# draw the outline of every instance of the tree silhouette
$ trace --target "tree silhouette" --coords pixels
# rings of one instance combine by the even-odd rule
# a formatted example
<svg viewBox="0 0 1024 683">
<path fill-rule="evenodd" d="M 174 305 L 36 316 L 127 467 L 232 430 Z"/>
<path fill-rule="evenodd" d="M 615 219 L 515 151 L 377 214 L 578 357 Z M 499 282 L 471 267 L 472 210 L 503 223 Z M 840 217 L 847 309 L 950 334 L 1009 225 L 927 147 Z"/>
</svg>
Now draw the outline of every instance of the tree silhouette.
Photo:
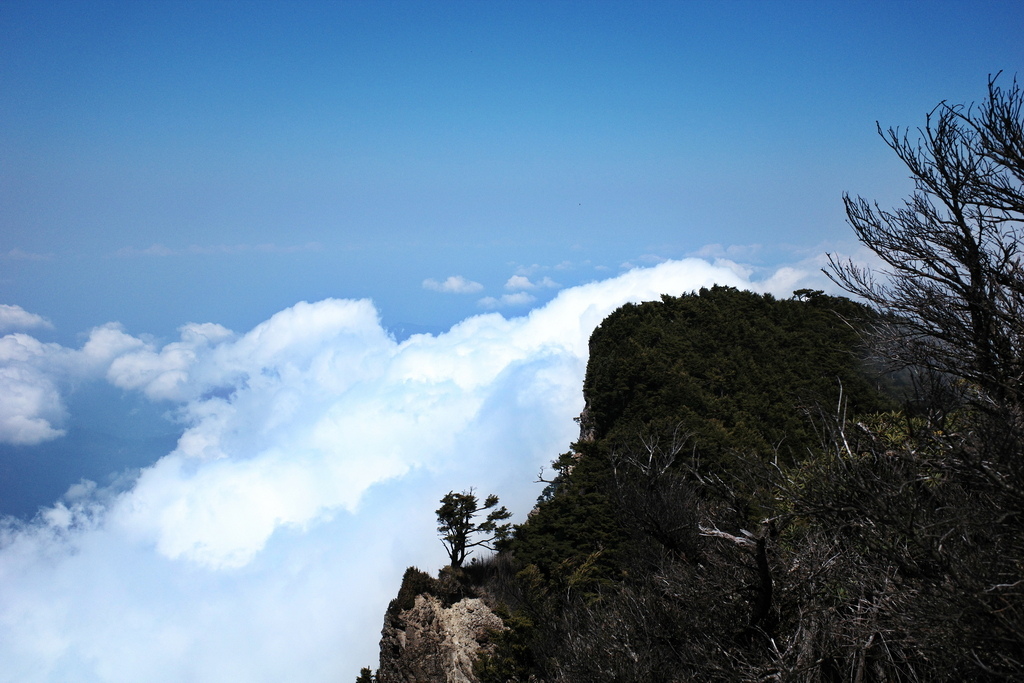
<svg viewBox="0 0 1024 683">
<path fill-rule="evenodd" d="M 438 522 L 438 532 L 449 556 L 452 568 L 459 568 L 475 546 L 494 550 L 493 542 L 505 539 L 508 535 L 511 527 L 510 523 L 498 524 L 512 516 L 505 507 L 496 507 L 499 501 L 498 496 L 490 494 L 481 506 L 472 489 L 460 493 L 450 492 L 441 499 L 442 506 L 436 510 Z M 483 522 L 476 523 L 477 514 L 490 510 Z"/>
<path fill-rule="evenodd" d="M 905 654 L 893 661 L 913 670 L 918 680 L 955 680 L 1022 680 L 1024 673 L 1024 602 L 1019 571 L 1024 553 L 1024 327 L 1024 96 L 1015 79 L 1006 90 L 996 84 L 998 76 L 989 79 L 987 98 L 977 107 L 940 103 L 928 116 L 917 140 L 895 128 L 879 133 L 910 171 L 916 190 L 898 209 L 886 210 L 861 198 L 845 198 L 848 218 L 858 237 L 885 264 L 877 271 L 832 259 L 830 277 L 849 292 L 868 300 L 883 316 L 877 330 L 881 354 L 916 377 L 920 402 L 893 419 L 877 418 L 838 429 L 834 457 L 794 492 L 795 504 L 865 559 L 859 586 L 884 585 L 877 578 L 893 576 L 900 581 L 863 597 L 873 616 L 854 624 L 851 632 L 865 654 L 877 634 L 901 632 Z M 957 615 L 955 627 L 948 627 L 950 613 Z"/>
<path fill-rule="evenodd" d="M 898 364 L 930 371 L 966 382 L 970 387 L 967 397 L 975 407 L 993 416 L 992 427 L 1019 438 L 1024 431 L 1024 385 L 1024 262 L 1020 245 L 1024 223 L 1024 96 L 1015 80 L 1007 90 L 996 85 L 996 77 L 989 80 L 987 99 L 976 108 L 940 103 L 928 116 L 917 140 L 893 128 L 878 132 L 910 171 L 916 190 L 900 207 L 888 211 L 862 198 L 845 197 L 847 216 L 860 241 L 877 255 L 885 266 L 877 271 L 830 258 L 828 275 L 848 292 L 865 299 L 890 316 L 881 336 L 888 342 L 883 352 Z"/>
</svg>

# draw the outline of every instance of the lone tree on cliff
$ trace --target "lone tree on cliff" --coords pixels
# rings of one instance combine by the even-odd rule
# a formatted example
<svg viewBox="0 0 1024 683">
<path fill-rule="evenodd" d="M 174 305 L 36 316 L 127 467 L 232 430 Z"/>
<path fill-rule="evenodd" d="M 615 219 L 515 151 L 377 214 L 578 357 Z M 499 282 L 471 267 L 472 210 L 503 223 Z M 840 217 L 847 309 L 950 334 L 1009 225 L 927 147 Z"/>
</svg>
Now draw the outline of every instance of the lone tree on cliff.
<svg viewBox="0 0 1024 683">
<path fill-rule="evenodd" d="M 496 507 L 499 501 L 498 496 L 490 494 L 481 506 L 472 489 L 460 493 L 450 492 L 441 499 L 442 506 L 436 510 L 438 521 L 438 531 L 448 554 L 453 568 L 459 568 L 475 546 L 494 550 L 493 542 L 505 539 L 508 535 L 511 527 L 510 523 L 498 524 L 512 516 L 504 506 Z M 479 513 L 490 510 L 483 522 L 476 523 L 475 519 Z"/>
</svg>

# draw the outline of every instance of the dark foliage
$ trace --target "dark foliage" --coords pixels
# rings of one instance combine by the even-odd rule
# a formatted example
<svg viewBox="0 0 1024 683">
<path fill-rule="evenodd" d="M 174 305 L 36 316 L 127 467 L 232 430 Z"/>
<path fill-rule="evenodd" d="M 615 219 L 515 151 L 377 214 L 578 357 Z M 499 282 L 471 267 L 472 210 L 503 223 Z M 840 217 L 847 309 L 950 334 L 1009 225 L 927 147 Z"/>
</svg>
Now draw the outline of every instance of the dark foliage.
<svg viewBox="0 0 1024 683">
<path fill-rule="evenodd" d="M 880 131 L 917 182 L 917 193 L 895 212 L 847 197 L 847 214 L 858 236 L 888 268 L 880 275 L 848 263 L 832 262 L 833 279 L 870 305 L 803 289 L 788 301 L 717 286 L 690 295 L 623 307 L 600 325 L 591 340 L 580 441 L 558 459 L 536 508 L 495 558 L 471 565 L 473 591 L 499 607 L 507 628 L 493 638 L 498 648 L 475 667 L 482 681 L 588 682 L 593 681 L 787 681 L 810 682 L 1024 680 L 1024 278 L 1019 241 L 1024 219 L 1024 97 L 1016 83 L 1003 90 L 992 80 L 987 101 L 977 108 L 941 104 L 929 117 L 918 142 L 896 130 Z"/>
<path fill-rule="evenodd" d="M 864 371 L 864 359 L 854 355 L 859 342 L 856 326 L 870 316 L 870 311 L 847 300 L 815 293 L 788 300 L 717 286 L 690 296 L 662 297 L 662 301 L 625 306 L 603 322 L 593 335 L 585 389 L 588 425 L 592 425 L 594 438 L 611 442 L 633 442 L 641 432 L 667 438 L 680 429 L 691 434 L 706 460 L 721 460 L 726 452 L 739 449 L 777 451 L 786 458 L 798 457 L 818 441 L 805 418 L 807 409 L 833 404 L 841 384 L 854 404 L 868 410 L 884 406 Z"/>
<path fill-rule="evenodd" d="M 422 594 L 437 595 L 439 591 L 438 581 L 425 572 L 411 566 L 405 570 L 397 597 L 391 601 L 387 610 L 387 615 L 392 615 L 411 609 L 414 605 L 416 596 Z"/>
<path fill-rule="evenodd" d="M 518 529 L 512 546 L 518 587 L 503 592 L 512 627 L 480 667 L 486 681 L 901 681 L 1024 680 L 1024 278 L 1019 241 L 1024 218 L 1024 97 L 1015 83 L 1006 91 L 991 82 L 988 100 L 975 109 L 942 104 L 930 116 L 918 142 L 892 129 L 881 133 L 917 182 L 917 193 L 895 212 L 847 197 L 847 213 L 858 236 L 887 266 L 881 277 L 848 263 L 833 262 L 833 278 L 872 307 L 804 290 L 787 302 L 721 288 L 624 308 L 608 318 L 592 337 L 579 444 L 555 463 L 555 474 L 531 519 Z"/>
<path fill-rule="evenodd" d="M 762 483 L 750 478 L 748 459 L 790 462 L 821 442 L 808 417 L 823 405 L 835 405 L 841 392 L 860 410 L 871 411 L 894 406 L 877 385 L 883 380 L 869 373 L 856 328 L 872 313 L 844 299 L 812 293 L 788 301 L 719 286 L 690 295 L 623 307 L 607 318 L 593 334 L 585 390 L 587 408 L 580 420 L 583 438 L 554 464 L 556 474 L 546 500 L 540 502 L 527 523 L 518 528 L 511 548 L 522 562 L 537 565 L 546 577 L 553 577 L 591 558 L 601 578 L 615 579 L 626 557 L 644 551 L 632 546 L 652 540 L 673 552 L 693 555 L 694 537 L 691 498 L 731 495 L 741 517 L 758 517 Z M 671 464 L 651 462 L 652 452 L 671 451 Z"/>
<path fill-rule="evenodd" d="M 1024 218 L 1024 96 L 1015 80 L 1005 91 L 991 78 L 986 101 L 976 108 L 942 103 L 932 111 L 916 139 L 896 128 L 878 132 L 909 169 L 917 191 L 901 207 L 887 211 L 861 198 L 845 197 L 847 214 L 858 238 L 879 257 L 884 267 L 880 272 L 833 260 L 829 275 L 841 286 L 888 314 L 887 324 L 879 326 L 876 336 L 888 361 L 962 383 L 962 395 L 977 412 L 991 417 L 985 427 L 990 439 L 1001 439 L 1000 455 L 1004 466 L 1019 470 L 1022 453 L 1017 448 L 1024 438 L 1024 267 L 1020 245 Z"/>
<path fill-rule="evenodd" d="M 481 504 L 472 489 L 460 493 L 450 492 L 441 499 L 441 505 L 436 511 L 439 534 L 450 559 L 450 566 L 456 570 L 460 568 L 468 555 L 472 553 L 474 548 L 480 547 L 491 550 L 495 549 L 495 543 L 500 542 L 510 534 L 511 523 L 498 524 L 512 516 L 504 506 L 498 507 L 499 498 L 491 493 Z M 487 512 L 485 519 L 477 523 L 476 519 L 482 512 Z"/>
<path fill-rule="evenodd" d="M 789 301 L 718 287 L 690 295 L 625 307 L 610 316 L 592 336 L 580 441 L 554 464 L 555 476 L 529 520 L 518 528 L 506 556 L 519 568 L 512 586 L 494 595 L 505 604 L 511 628 L 498 638 L 498 653 L 480 665 L 486 681 L 525 680 L 528 675 L 551 681 L 616 680 L 738 680 L 763 665 L 765 643 L 779 627 L 776 524 L 760 521 L 776 511 L 780 471 L 823 443 L 808 418 L 824 404 L 835 405 L 842 394 L 865 411 L 895 406 L 880 388 L 881 378 L 871 374 L 856 328 L 871 318 L 871 312 L 846 300 L 806 291 Z"/>
</svg>

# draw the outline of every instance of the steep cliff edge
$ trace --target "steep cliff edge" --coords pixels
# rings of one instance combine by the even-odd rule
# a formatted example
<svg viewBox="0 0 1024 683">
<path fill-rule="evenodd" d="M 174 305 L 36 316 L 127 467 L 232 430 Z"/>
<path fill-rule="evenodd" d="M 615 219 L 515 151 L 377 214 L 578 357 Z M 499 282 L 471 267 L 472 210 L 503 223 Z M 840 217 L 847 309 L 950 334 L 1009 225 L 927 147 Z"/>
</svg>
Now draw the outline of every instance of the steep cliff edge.
<svg viewBox="0 0 1024 683">
<path fill-rule="evenodd" d="M 473 671 L 474 661 L 483 653 L 490 653 L 493 648 L 491 641 L 492 634 L 503 629 L 503 622 L 480 598 L 464 598 L 446 607 L 443 601 L 434 595 L 420 594 L 414 597 L 412 607 L 408 609 L 388 610 L 382 634 L 380 652 L 380 667 L 377 673 L 377 683 L 478 683 Z"/>
<path fill-rule="evenodd" d="M 929 433 L 902 435 L 921 418 L 900 411 L 904 378 L 880 374 L 859 330 L 870 328 L 874 314 L 854 302 L 810 291 L 785 300 L 717 286 L 684 296 L 625 306 L 604 320 L 591 337 L 579 439 L 554 461 L 536 506 L 495 555 L 459 568 L 445 567 L 436 578 L 410 567 L 386 616 L 377 678 L 366 668 L 358 683 L 428 681 L 588 683 L 599 680 L 652 683 L 682 680 L 763 680 L 779 673 L 801 682 L 843 678 L 833 661 L 853 672 L 879 669 L 878 680 L 895 676 L 913 654 L 867 649 L 877 640 L 874 622 L 864 621 L 859 610 L 893 588 L 891 566 L 863 554 L 862 528 L 849 526 L 848 508 L 872 515 L 865 500 L 884 512 L 898 499 L 907 505 L 899 520 L 936 508 L 931 501 L 943 482 L 923 464 L 927 487 L 919 470 L 893 470 L 918 461 L 890 457 L 903 438 L 909 455 L 922 451 L 913 439 L 933 439 Z M 888 612 L 905 634 L 917 626 L 912 613 Z M 906 541 L 903 528 L 887 530 L 877 542 Z M 943 505 L 970 499 L 952 485 Z M 939 656 L 944 652 L 924 641 L 917 647 Z M 885 429 L 886 441 L 868 431 L 875 424 Z M 856 442 L 839 442 L 836 435 L 857 435 Z M 920 582 L 921 573 L 900 579 Z"/>
</svg>

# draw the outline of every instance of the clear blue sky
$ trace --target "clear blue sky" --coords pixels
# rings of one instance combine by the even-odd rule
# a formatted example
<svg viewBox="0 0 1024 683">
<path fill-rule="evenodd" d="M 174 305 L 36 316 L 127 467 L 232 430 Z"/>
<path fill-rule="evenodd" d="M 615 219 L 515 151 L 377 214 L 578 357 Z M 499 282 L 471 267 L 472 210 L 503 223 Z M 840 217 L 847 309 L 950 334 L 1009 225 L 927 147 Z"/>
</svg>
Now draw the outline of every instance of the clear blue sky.
<svg viewBox="0 0 1024 683">
<path fill-rule="evenodd" d="M 296 300 L 372 296 L 388 323 L 446 326 L 474 311 L 475 299 L 440 296 L 421 287 L 422 280 L 460 274 L 496 293 L 518 266 L 572 264 L 555 281 L 573 285 L 646 255 L 678 258 L 711 243 L 805 249 L 848 238 L 839 200 L 843 190 L 894 199 L 905 189 L 904 173 L 874 133 L 874 122 L 915 126 L 940 99 L 974 100 L 983 94 L 987 74 L 1022 64 L 1020 3 L 724 3 L 27 2 L 7 1 L 0 10 L 0 298 L 49 318 L 64 335 L 115 319 L 137 333 L 171 334 L 180 323 L 211 320 L 243 330 Z M 765 264 L 785 258 L 775 252 L 758 256 Z"/>
<path fill-rule="evenodd" d="M 381 618 L 406 565 L 435 569 L 444 559 L 430 512 L 450 489 L 495 490 L 521 519 L 538 493 L 535 473 L 573 441 L 589 332 L 616 305 L 719 283 L 787 295 L 797 286 L 824 286 L 817 269 L 826 250 L 859 256 L 841 210 L 844 191 L 893 205 L 911 189 L 906 172 L 875 132 L 875 124 L 915 128 L 938 102 L 982 99 L 990 73 L 1024 74 L 1024 3 L 1015 2 L 62 2 L 0 1 L 0 584 L 0 681 L 348 681 L 374 660 Z"/>
</svg>

